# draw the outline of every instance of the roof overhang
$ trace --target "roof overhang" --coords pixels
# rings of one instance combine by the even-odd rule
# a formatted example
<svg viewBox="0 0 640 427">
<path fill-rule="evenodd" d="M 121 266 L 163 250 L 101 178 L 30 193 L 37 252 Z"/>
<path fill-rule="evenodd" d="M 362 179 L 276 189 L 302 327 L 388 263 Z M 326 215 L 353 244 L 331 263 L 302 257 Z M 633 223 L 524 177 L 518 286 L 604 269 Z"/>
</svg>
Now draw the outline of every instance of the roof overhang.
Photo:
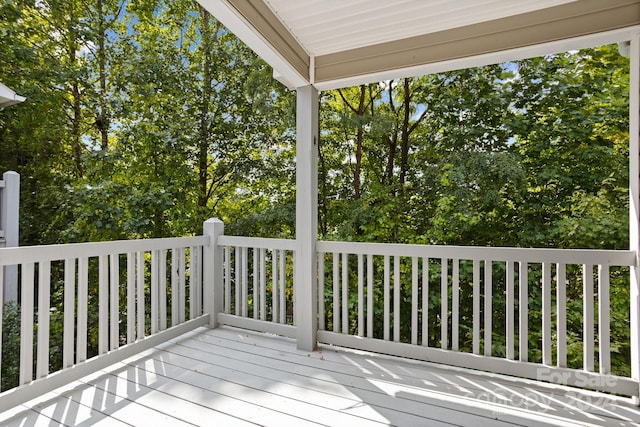
<svg viewBox="0 0 640 427">
<path fill-rule="evenodd" d="M 421 16 L 410 16 L 425 12 L 425 21 L 432 25 L 416 26 L 403 33 L 401 25 L 383 41 L 376 40 L 377 26 L 388 20 L 385 15 L 378 16 L 378 21 L 369 19 L 367 29 L 359 32 L 359 45 L 350 48 L 348 43 L 332 50 L 336 43 L 323 45 L 323 39 L 314 39 L 300 22 L 293 22 L 292 16 L 304 10 L 311 26 L 316 21 L 307 9 L 332 6 L 331 14 L 338 20 L 340 4 L 346 9 L 350 4 L 341 0 L 300 0 L 292 1 L 270 0 L 198 0 L 201 4 L 275 69 L 274 76 L 291 88 L 312 85 L 323 90 L 389 79 L 471 67 L 628 40 L 640 31 L 640 0 L 542 0 L 520 3 L 530 8 L 525 12 L 514 8 L 512 0 L 482 0 L 488 11 L 478 18 L 477 10 L 464 11 L 457 0 L 440 0 L 427 11 L 431 16 L 438 7 L 438 16 L 457 16 L 451 23 L 441 25 L 432 17 L 427 19 L 425 5 L 421 0 L 408 0 L 393 2 L 378 0 L 361 1 L 362 16 L 380 12 L 382 7 L 395 8 L 399 19 L 419 20 Z M 316 14 L 318 21 L 332 17 L 319 9 Z M 335 27 L 334 41 L 349 26 Z M 378 11 L 369 11 L 366 6 L 377 7 Z M 512 10 L 511 14 L 505 14 L 504 10 Z M 422 34 L 416 34 L 416 28 L 421 30 Z M 436 26 L 438 31 L 428 31 Z"/>
<path fill-rule="evenodd" d="M 8 106 L 23 102 L 27 99 L 26 98 L 18 95 L 12 90 L 4 84 L 0 83 L 0 108 L 8 107 Z"/>
</svg>

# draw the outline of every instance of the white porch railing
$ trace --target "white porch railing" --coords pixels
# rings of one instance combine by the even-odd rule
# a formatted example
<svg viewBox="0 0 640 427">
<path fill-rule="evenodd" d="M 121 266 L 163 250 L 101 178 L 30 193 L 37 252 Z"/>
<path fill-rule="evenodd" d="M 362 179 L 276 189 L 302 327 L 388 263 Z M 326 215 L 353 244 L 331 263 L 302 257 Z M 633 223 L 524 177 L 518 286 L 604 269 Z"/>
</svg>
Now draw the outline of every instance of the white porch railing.
<svg viewBox="0 0 640 427">
<path fill-rule="evenodd" d="M 19 365 L 18 386 L 0 395 L 0 411 L 139 352 L 209 322 L 209 316 L 203 314 L 203 273 L 202 249 L 209 244 L 209 236 L 195 237 L 89 243 L 0 249 L 0 269 L 17 266 L 20 278 L 19 316 L 20 320 L 19 351 L 12 360 L 1 360 L 1 365 Z M 61 351 L 52 352 L 54 347 L 50 340 L 59 338 L 51 328 L 57 318 L 56 332 L 62 329 Z M 63 313 L 52 311 L 61 301 Z M 52 374 L 50 366 L 57 366 L 60 370 Z M 3 307 L 0 294 L 0 322 Z"/>
<path fill-rule="evenodd" d="M 325 343 L 624 394 L 638 397 L 638 381 L 611 371 L 610 324 L 610 286 L 629 287 L 628 268 L 636 263 L 634 251 L 566 250 L 374 244 L 318 241 L 318 340 Z M 0 394 L 0 411 L 203 325 L 228 325 L 296 337 L 294 288 L 316 284 L 293 283 L 296 242 L 292 240 L 224 236 L 224 225 L 215 219 L 205 222 L 205 236 L 0 249 L 0 269 L 16 265 L 20 273 L 20 355 L 0 363 L 19 363 L 18 386 Z M 582 366 L 575 366 L 576 352 L 566 345 L 575 342 L 575 318 L 579 318 Z M 58 320 L 62 325 L 61 352 L 52 351 L 52 326 Z M 63 307 L 62 313 L 51 312 L 51 306 Z M 50 373 L 52 365 L 62 369 Z M 582 300 L 576 309 L 575 298 Z"/>
<path fill-rule="evenodd" d="M 436 246 L 331 242 L 317 243 L 319 255 L 319 341 L 366 350 L 572 385 L 638 396 L 638 382 L 630 378 L 611 375 L 610 320 L 610 267 L 635 265 L 633 251 L 535 249 Z M 567 314 L 582 317 L 582 369 L 567 369 Z M 567 285 L 577 280 L 582 280 L 582 311 L 568 314 Z M 529 361 L 530 330 L 541 330 L 541 360 Z M 540 326 L 530 322 L 532 304 L 541 308 Z M 496 331 L 493 326 L 496 317 L 504 319 L 505 331 Z M 500 338 L 501 346 L 494 345 L 495 336 Z M 596 353 L 598 357 L 598 370 L 594 369 Z M 629 286 L 627 271 L 625 286 Z M 629 325 L 615 325 L 622 329 Z M 330 324 L 332 331 L 324 330 Z"/>
<path fill-rule="evenodd" d="M 217 249 L 223 252 L 224 280 L 223 310 L 217 317 L 219 323 L 287 336 L 295 337 L 293 301 L 293 275 L 295 240 L 255 238 L 229 236 L 219 236 Z"/>
</svg>

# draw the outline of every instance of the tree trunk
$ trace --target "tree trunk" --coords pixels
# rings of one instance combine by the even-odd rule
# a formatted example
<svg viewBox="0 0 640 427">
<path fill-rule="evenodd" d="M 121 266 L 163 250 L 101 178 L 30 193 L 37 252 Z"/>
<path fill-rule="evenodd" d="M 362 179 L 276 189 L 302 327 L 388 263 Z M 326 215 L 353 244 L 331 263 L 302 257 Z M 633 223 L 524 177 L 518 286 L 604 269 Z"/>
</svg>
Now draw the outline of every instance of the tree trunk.
<svg viewBox="0 0 640 427">
<path fill-rule="evenodd" d="M 364 134 L 364 130 L 362 117 L 363 117 L 367 107 L 365 102 L 366 94 L 366 85 L 360 85 L 359 103 L 355 108 L 346 98 L 341 90 L 338 91 L 344 103 L 358 118 L 357 129 L 355 143 L 355 158 L 356 162 L 353 173 L 353 177 L 354 199 L 357 200 L 361 198 L 361 180 L 362 150 Z M 372 104 L 373 100 L 370 101 Z"/>
<path fill-rule="evenodd" d="M 403 119 L 401 129 L 401 150 L 400 167 L 399 188 L 401 192 L 405 183 L 408 164 L 409 140 L 410 131 L 409 122 L 411 113 L 410 108 L 411 96 L 409 83 L 409 79 L 405 77 L 404 82 L 403 105 Z"/>
<path fill-rule="evenodd" d="M 200 105 L 198 145 L 199 188 L 198 201 L 198 206 L 204 210 L 206 208 L 209 197 L 208 190 L 208 169 L 209 163 L 208 159 L 209 147 L 209 109 L 212 92 L 211 88 L 213 79 L 211 66 L 212 58 L 212 49 L 211 16 L 208 11 L 200 6 L 200 15 L 202 20 L 201 35 L 201 46 L 203 50 L 203 56 L 202 87 Z"/>
<path fill-rule="evenodd" d="M 82 119 L 82 111 L 81 102 L 82 96 L 79 85 L 78 77 L 74 74 L 71 90 L 72 88 L 72 110 L 71 137 L 73 154 L 76 170 L 76 174 L 78 177 L 82 177 L 84 172 L 82 157 L 81 123 Z M 72 40 L 68 46 L 69 64 L 75 68 L 76 62 L 76 48 L 75 44 Z"/>
<path fill-rule="evenodd" d="M 393 186 L 393 175 L 395 164 L 395 155 L 397 148 L 398 137 L 397 132 L 397 127 L 395 127 L 387 138 L 388 142 L 387 162 L 385 174 L 386 179 L 386 183 L 391 189 L 392 196 L 396 195 Z M 396 110 L 393 99 L 393 80 L 389 82 L 388 91 L 389 105 L 392 112 L 396 115 Z"/>
<path fill-rule="evenodd" d="M 355 144 L 356 144 L 355 151 L 355 156 L 356 162 L 354 170 L 354 177 L 353 181 L 354 191 L 354 197 L 357 201 L 361 196 L 361 169 L 362 161 L 363 131 L 363 122 L 361 118 L 364 114 L 366 106 L 365 105 L 365 100 L 366 86 L 361 84 L 360 89 L 360 93 L 359 104 L 356 113 L 359 118 Z"/>
<path fill-rule="evenodd" d="M 99 111 L 95 124 L 100 134 L 101 144 L 101 149 L 105 152 L 108 148 L 109 116 L 107 109 L 106 100 L 107 93 L 106 82 L 106 53 L 105 49 L 106 29 L 106 25 L 102 0 L 97 0 L 98 20 L 98 46 L 97 55 L 99 71 Z"/>
</svg>

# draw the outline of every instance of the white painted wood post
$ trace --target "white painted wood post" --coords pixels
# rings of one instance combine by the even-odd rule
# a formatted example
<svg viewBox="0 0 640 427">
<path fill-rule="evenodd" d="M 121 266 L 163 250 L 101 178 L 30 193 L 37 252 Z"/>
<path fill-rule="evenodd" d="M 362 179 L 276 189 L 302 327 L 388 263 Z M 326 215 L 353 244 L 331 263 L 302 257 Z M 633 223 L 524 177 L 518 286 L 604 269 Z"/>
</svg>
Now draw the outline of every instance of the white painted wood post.
<svg viewBox="0 0 640 427">
<path fill-rule="evenodd" d="M 19 244 L 19 211 L 20 189 L 20 175 L 16 172 L 10 171 L 3 174 L 3 179 L 1 182 L 3 189 L 0 193 L 2 197 L 0 201 L 0 230 L 5 236 L 0 235 L 0 247 L 17 247 Z M 18 298 L 18 265 L 10 265 L 4 267 L 4 302 L 17 302 Z"/>
<path fill-rule="evenodd" d="M 313 85 L 297 88 L 296 127 L 297 131 L 296 144 L 296 243 L 294 293 L 295 323 L 297 330 L 297 348 L 306 351 L 312 351 L 317 347 L 317 258 L 316 253 L 317 231 L 317 202 L 318 198 L 317 189 L 317 179 L 318 121 L 319 115 L 318 92 Z"/>
<path fill-rule="evenodd" d="M 640 227 L 640 130 L 640 35 L 635 35 L 632 39 L 630 45 L 630 126 L 629 157 L 630 229 L 629 233 L 630 241 L 629 248 L 636 253 L 636 265 L 631 267 L 630 294 L 631 377 L 640 383 Z M 640 403 L 637 398 L 635 403 Z"/>
<path fill-rule="evenodd" d="M 204 311 L 209 314 L 209 326 L 213 328 L 217 327 L 217 321 L 218 313 L 223 312 L 224 281 L 223 270 L 223 254 L 224 248 L 218 246 L 218 237 L 224 234 L 224 223 L 216 218 L 212 218 L 204 222 L 204 235 L 209 236 L 209 244 L 203 247 L 203 277 Z"/>
</svg>

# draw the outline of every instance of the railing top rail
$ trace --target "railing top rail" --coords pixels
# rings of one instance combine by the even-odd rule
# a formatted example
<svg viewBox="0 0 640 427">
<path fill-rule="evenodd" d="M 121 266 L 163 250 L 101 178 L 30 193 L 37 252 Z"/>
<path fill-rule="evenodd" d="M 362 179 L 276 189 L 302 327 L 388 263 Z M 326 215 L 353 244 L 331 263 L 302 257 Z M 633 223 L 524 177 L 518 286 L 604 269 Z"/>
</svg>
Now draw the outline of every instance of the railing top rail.
<svg viewBox="0 0 640 427">
<path fill-rule="evenodd" d="M 296 240 L 290 239 L 262 238 L 222 235 L 218 237 L 218 246 L 231 246 L 257 248 L 273 249 L 296 250 Z"/>
<path fill-rule="evenodd" d="M 466 246 L 450 246 L 428 245 L 373 243 L 323 241 L 317 241 L 317 252 L 329 253 L 334 252 L 354 254 L 366 254 L 382 256 L 391 256 L 439 258 L 470 260 L 484 260 L 522 262 L 543 262 L 569 264 L 583 264 L 621 266 L 635 266 L 636 260 L 634 252 L 629 250 L 564 249 L 527 248 Z"/>
<path fill-rule="evenodd" d="M 29 262 L 52 261 L 84 257 L 92 257 L 110 254 L 121 254 L 131 252 L 158 250 L 208 245 L 210 236 L 194 236 L 192 237 L 160 238 L 156 239 L 122 240 L 103 242 L 94 242 L 52 245 L 0 248 L 0 265 L 9 265 Z"/>
</svg>

